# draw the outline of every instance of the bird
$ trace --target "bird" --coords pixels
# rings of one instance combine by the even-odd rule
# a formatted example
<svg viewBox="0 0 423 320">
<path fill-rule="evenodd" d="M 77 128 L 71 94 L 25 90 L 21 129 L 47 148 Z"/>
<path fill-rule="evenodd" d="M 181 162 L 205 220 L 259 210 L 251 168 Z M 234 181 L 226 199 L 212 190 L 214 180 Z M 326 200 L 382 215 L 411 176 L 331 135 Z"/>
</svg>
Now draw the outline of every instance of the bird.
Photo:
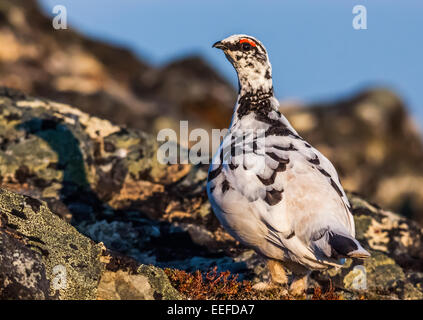
<svg viewBox="0 0 423 320">
<path fill-rule="evenodd" d="M 258 39 L 244 34 L 235 34 L 215 43 L 211 46 L 221 50 L 237 72 L 238 80 L 238 96 L 227 135 L 223 139 L 210 164 L 207 179 L 207 193 L 213 212 L 227 232 L 241 243 L 254 250 L 266 260 L 270 276 L 270 281 L 256 283 L 253 289 L 262 290 L 279 287 L 294 295 L 302 295 L 306 292 L 311 271 L 342 267 L 347 258 L 365 259 L 371 255 L 355 238 L 355 228 L 351 205 L 342 186 L 335 167 L 325 156 L 299 135 L 279 109 L 279 103 L 273 94 L 272 69 L 266 49 Z M 287 270 L 291 271 L 292 279 L 288 279 Z"/>
</svg>

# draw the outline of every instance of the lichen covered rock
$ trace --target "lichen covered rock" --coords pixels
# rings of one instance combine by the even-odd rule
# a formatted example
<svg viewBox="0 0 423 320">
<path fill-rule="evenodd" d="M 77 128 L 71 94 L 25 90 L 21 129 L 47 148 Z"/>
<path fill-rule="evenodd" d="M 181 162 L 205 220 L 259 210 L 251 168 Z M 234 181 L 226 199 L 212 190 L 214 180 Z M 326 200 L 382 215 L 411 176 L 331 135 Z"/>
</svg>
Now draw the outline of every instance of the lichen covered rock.
<svg viewBox="0 0 423 320">
<path fill-rule="evenodd" d="M 173 300 L 182 299 L 183 296 L 173 288 L 167 276 L 162 269 L 149 265 L 140 265 L 133 261 L 127 261 L 130 259 L 123 257 L 109 256 L 105 259 L 109 259 L 106 269 L 103 273 L 98 286 L 97 298 L 101 300 L 158 300 L 169 299 Z"/>
<path fill-rule="evenodd" d="M 52 213 L 45 204 L 36 199 L 18 195 L 5 190 L 0 190 L 0 210 L 5 223 L 6 230 L 12 229 L 20 235 L 28 246 L 39 253 L 42 257 L 47 279 L 51 281 L 55 278 L 54 271 L 62 267 L 62 275 L 66 282 L 66 289 L 61 289 L 56 292 L 52 292 L 52 295 L 58 294 L 59 299 L 90 299 L 94 297 L 102 266 L 99 260 L 101 252 L 101 247 L 82 235 L 74 228 Z"/>
<path fill-rule="evenodd" d="M 141 265 L 127 258 L 127 263 L 116 264 L 116 256 L 105 248 L 102 243 L 98 244 L 81 234 L 72 226 L 52 213 L 44 203 L 39 200 L 0 189 L 0 244 L 0 297 L 4 299 L 76 299 L 80 300 L 91 299 L 175 299 L 180 297 L 176 290 L 172 288 L 167 277 L 162 270 L 154 267 Z M 127 268 L 128 263 L 132 265 L 133 270 Z"/>
<path fill-rule="evenodd" d="M 82 220 L 99 220 L 108 207 L 118 209 L 137 203 L 137 207 L 152 215 L 156 214 L 156 206 L 162 206 L 158 201 L 151 201 L 155 193 L 163 193 L 165 186 L 175 182 L 187 173 L 189 166 L 166 166 L 159 163 L 156 156 L 157 145 L 156 140 L 144 133 L 118 127 L 105 120 L 97 119 L 69 106 L 39 99 L 27 98 L 11 90 L 3 89 L 0 93 L 0 133 L 2 149 L 0 151 L 0 174 L 2 182 L 11 189 L 23 190 L 27 193 L 46 200 L 56 213 L 70 221 L 72 218 Z"/>
<path fill-rule="evenodd" d="M 45 268 L 41 261 L 38 253 L 33 251 L 27 247 L 17 239 L 7 234 L 3 228 L 0 228 L 0 300 L 11 299 L 18 299 L 22 300 L 29 299 L 48 299 L 50 296 L 48 283 L 45 272 Z"/>
<path fill-rule="evenodd" d="M 164 165 L 158 162 L 156 153 L 158 146 L 155 137 L 135 129 L 126 129 L 101 119 L 90 116 L 70 106 L 30 97 L 9 89 L 0 89 L 0 178 L 5 189 L 0 191 L 1 235 L 17 240 L 22 245 L 24 265 L 34 269 L 37 285 L 29 285 L 30 291 L 15 294 L 23 297 L 73 299 L 175 299 L 184 298 L 172 286 L 162 268 L 178 269 L 193 273 L 198 270 L 204 274 L 216 267 L 218 272 L 229 270 L 233 274 L 238 274 L 237 281 L 248 281 L 247 287 L 259 280 L 266 280 L 268 276 L 264 263 L 255 252 L 242 246 L 223 229 L 213 214 L 205 192 L 208 166 Z M 364 262 L 347 259 L 343 268 L 313 273 L 307 297 L 357 299 L 422 299 L 423 259 L 423 236 L 421 227 L 415 222 L 370 203 L 355 194 L 349 194 L 356 226 L 357 238 L 373 255 Z M 282 299 L 280 292 L 257 293 L 237 293 L 236 298 Z M 57 276 L 66 269 L 68 289 L 52 289 L 52 283 L 61 284 Z M 19 283 L 35 282 L 9 272 L 8 277 Z M 322 287 L 325 291 L 332 286 L 334 291 L 322 296 L 313 288 Z M 8 256 L 2 267 L 6 270 L 14 260 Z M 213 291 L 213 296 L 226 297 L 222 292 Z M 187 288 L 177 279 L 180 287 Z"/>
</svg>

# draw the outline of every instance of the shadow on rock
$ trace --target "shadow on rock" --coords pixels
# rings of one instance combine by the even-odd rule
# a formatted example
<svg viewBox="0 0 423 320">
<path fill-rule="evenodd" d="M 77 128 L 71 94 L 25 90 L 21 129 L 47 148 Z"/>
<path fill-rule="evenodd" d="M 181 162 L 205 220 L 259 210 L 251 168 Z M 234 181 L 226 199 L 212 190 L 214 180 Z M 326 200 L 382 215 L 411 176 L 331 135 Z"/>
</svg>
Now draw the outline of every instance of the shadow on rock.
<svg viewBox="0 0 423 320">
<path fill-rule="evenodd" d="M 61 202 L 64 203 L 72 215 L 72 224 L 77 226 L 84 221 L 93 221 L 99 218 L 97 214 L 105 211 L 112 210 L 108 205 L 102 202 L 91 188 L 86 176 L 83 156 L 80 150 L 78 141 L 65 124 L 61 123 L 60 119 L 55 120 L 34 118 L 17 126 L 17 129 L 23 130 L 28 134 L 35 135 L 44 140 L 58 156 L 58 162 L 48 165 L 63 172 L 62 186 L 59 192 Z"/>
</svg>

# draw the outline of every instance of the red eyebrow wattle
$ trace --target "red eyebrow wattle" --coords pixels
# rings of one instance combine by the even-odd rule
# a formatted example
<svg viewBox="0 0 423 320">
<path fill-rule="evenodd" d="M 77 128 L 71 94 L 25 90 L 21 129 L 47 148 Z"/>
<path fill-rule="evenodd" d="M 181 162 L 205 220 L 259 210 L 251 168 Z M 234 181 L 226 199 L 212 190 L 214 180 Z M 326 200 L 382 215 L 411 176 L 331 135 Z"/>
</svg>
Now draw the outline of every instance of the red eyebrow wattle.
<svg viewBox="0 0 423 320">
<path fill-rule="evenodd" d="M 251 46 L 256 47 L 256 44 L 252 41 L 248 39 L 241 39 L 239 43 L 249 43 Z"/>
</svg>

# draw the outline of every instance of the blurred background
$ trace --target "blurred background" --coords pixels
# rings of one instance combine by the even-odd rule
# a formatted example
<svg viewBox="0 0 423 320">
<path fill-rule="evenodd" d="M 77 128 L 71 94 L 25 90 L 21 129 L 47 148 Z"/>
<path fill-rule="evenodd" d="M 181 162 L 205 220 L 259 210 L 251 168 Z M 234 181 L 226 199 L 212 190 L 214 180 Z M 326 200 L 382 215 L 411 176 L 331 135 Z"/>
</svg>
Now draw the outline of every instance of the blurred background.
<svg viewBox="0 0 423 320">
<path fill-rule="evenodd" d="M 374 0 L 370 1 L 345 1 L 325 0 L 317 2 L 309 0 L 289 1 L 267 0 L 264 4 L 257 0 L 207 1 L 182 0 L 177 2 L 169 0 L 127 0 L 123 2 L 112 1 L 52 0 L 40 0 L 43 10 L 47 14 L 51 14 L 53 7 L 59 3 L 68 9 L 68 22 L 78 30 L 91 37 L 129 48 L 148 63 L 159 66 L 174 60 L 196 54 L 207 60 L 235 86 L 237 82 L 232 67 L 214 50 L 210 48 L 212 43 L 234 33 L 243 33 L 255 36 L 267 46 L 273 66 L 276 92 L 280 98 L 310 103 L 319 100 L 330 100 L 370 85 L 385 85 L 397 91 L 421 125 L 423 121 L 423 94 L 421 87 L 423 45 L 421 39 L 423 3 L 415 0 L 395 1 Z M 353 15 L 352 10 L 355 5 L 364 5 L 367 10 L 367 30 L 355 30 L 352 26 Z"/>
<path fill-rule="evenodd" d="M 423 29 L 423 3 L 411 0 L 397 1 L 382 0 L 362 1 L 278 1 L 274 0 L 260 1 L 129 0 L 123 1 L 39 0 L 0 0 L 0 85 L 19 89 L 27 93 L 70 104 L 88 113 L 127 127 L 140 129 L 154 134 L 163 128 L 174 128 L 178 133 L 180 120 L 189 120 L 190 128 L 224 128 L 228 126 L 236 98 L 236 74 L 221 53 L 211 48 L 212 43 L 234 33 L 248 33 L 260 39 L 268 49 L 273 68 L 275 92 L 281 103 L 281 110 L 303 136 L 333 161 L 339 172 L 345 189 L 358 193 L 387 208 L 423 223 L 423 151 L 420 128 L 423 124 L 423 91 L 421 87 L 423 46 L 420 33 Z M 53 8 L 56 4 L 66 6 L 69 29 L 56 31 L 52 26 Z M 359 3 L 367 8 L 367 30 L 354 30 L 352 8 Z"/>
</svg>

